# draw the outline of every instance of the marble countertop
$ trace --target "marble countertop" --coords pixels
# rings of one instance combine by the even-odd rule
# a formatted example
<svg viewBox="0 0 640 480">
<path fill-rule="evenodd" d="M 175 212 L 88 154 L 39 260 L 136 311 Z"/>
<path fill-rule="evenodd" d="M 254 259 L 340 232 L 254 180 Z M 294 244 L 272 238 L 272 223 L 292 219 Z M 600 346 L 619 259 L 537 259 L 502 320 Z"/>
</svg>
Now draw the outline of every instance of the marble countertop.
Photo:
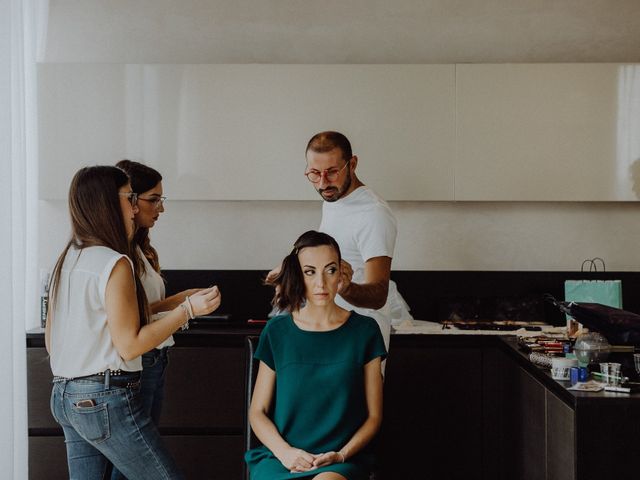
<svg viewBox="0 0 640 480">
<path fill-rule="evenodd" d="M 442 323 L 430 321 L 412 319 L 414 320 L 405 320 L 399 324 L 392 326 L 392 334 L 421 334 L 444 335 L 513 335 L 523 337 L 534 336 L 538 336 L 542 334 L 553 335 L 564 335 L 566 327 L 556 327 L 549 325 L 545 325 L 541 326 L 541 330 L 532 331 L 522 328 L 515 330 L 479 330 L 459 329 L 448 324 L 445 329 Z"/>
</svg>

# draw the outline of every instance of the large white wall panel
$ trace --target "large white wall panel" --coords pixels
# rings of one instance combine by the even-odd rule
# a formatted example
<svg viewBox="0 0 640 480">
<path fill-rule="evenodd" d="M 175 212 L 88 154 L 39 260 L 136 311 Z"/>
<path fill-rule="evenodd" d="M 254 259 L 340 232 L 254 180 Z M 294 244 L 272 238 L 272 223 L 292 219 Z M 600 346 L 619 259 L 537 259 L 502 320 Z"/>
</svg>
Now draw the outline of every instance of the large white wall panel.
<svg viewBox="0 0 640 480">
<path fill-rule="evenodd" d="M 637 148 L 640 132 L 637 128 L 640 114 L 640 67 L 611 64 L 523 64 L 490 65 L 457 65 L 457 149 L 455 173 L 455 199 L 460 200 L 555 200 L 588 201 L 637 200 L 632 190 L 633 163 L 637 160 Z"/>
<path fill-rule="evenodd" d="M 304 147 L 312 134 L 329 129 L 341 131 L 351 139 L 362 179 L 389 200 L 453 200 L 453 179 L 455 120 L 455 65 L 149 65 L 43 64 L 39 66 L 40 152 L 43 199 L 64 199 L 71 175 L 82 165 L 114 162 L 121 158 L 139 159 L 161 171 L 165 178 L 165 191 L 175 200 L 301 200 L 318 198 L 304 177 Z"/>
<path fill-rule="evenodd" d="M 124 66 L 102 65 L 93 65 L 89 68 L 63 65 L 40 65 L 38 71 L 39 172 L 40 198 L 66 198 L 71 178 L 80 165 L 109 164 L 127 155 L 127 123 L 124 74 Z"/>
<path fill-rule="evenodd" d="M 390 202 L 398 221 L 398 237 L 392 266 L 393 270 L 470 270 L 577 271 L 585 258 L 602 257 L 609 271 L 640 271 L 640 249 L 637 242 L 640 237 L 640 204 L 636 202 L 561 202 Z M 301 233 L 319 226 L 321 214 L 321 201 L 238 202 L 234 201 L 170 201 L 165 204 L 165 211 L 151 233 L 152 242 L 158 251 L 163 269 L 272 269 L 291 249 L 292 244 Z M 39 265 L 43 268 L 51 268 L 69 237 L 70 230 L 66 200 L 40 201 L 41 232 Z"/>
</svg>

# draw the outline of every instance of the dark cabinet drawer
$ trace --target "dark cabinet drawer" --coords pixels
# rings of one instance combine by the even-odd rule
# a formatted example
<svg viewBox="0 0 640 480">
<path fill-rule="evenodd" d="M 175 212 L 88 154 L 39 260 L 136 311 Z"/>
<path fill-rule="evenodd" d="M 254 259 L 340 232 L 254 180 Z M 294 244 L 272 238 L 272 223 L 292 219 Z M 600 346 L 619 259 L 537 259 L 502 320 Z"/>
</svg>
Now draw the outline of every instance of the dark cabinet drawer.
<svg viewBox="0 0 640 480">
<path fill-rule="evenodd" d="M 482 353 L 480 349 L 447 347 L 448 348 L 396 347 L 392 346 L 386 369 L 384 392 L 384 419 L 378 449 L 378 456 L 385 478 L 411 479 L 440 478 L 468 480 L 480 478 L 482 461 L 482 405 L 480 401 L 482 384 Z"/>
<path fill-rule="evenodd" d="M 218 435 L 212 436 L 206 435 L 188 436 L 176 435 L 174 436 L 165 436 L 164 440 L 176 461 L 184 473 L 187 479 L 202 480 L 221 480 L 225 479 L 232 480 L 242 478 L 244 449 L 242 435 Z"/>
<path fill-rule="evenodd" d="M 188 479 L 238 479 L 242 477 L 244 452 L 242 432 L 244 409 L 244 351 L 241 346 L 217 347 L 174 347 L 170 348 L 161 425 L 164 441 Z M 51 415 L 49 405 L 52 375 L 49 365 L 48 355 L 45 348 L 33 347 L 27 349 L 28 387 L 29 460 L 30 479 L 68 479 L 65 445 L 61 430 Z"/>
<path fill-rule="evenodd" d="M 240 348 L 172 347 L 169 354 L 170 360 L 165 383 L 165 397 L 161 424 L 161 428 L 213 429 L 219 431 L 231 433 L 240 433 L 243 423 L 244 379 L 244 351 Z M 28 348 L 27 353 L 28 385 L 28 419 L 30 429 L 59 429 L 50 412 L 49 404 L 52 374 L 49 365 L 48 355 L 44 348 Z"/>
<path fill-rule="evenodd" d="M 58 425 L 53 418 L 50 411 L 50 399 L 52 384 L 52 375 L 49 363 L 49 358 L 45 348 L 27 348 L 27 368 L 28 376 L 27 383 L 28 405 L 28 427 L 31 429 L 59 429 Z"/>
<path fill-rule="evenodd" d="M 161 428 L 200 429 L 213 429 L 217 431 L 233 433 L 241 433 L 244 413 L 244 352 L 242 348 L 176 347 L 169 349 L 169 364 L 166 376 L 164 405 L 161 420 Z"/>
<path fill-rule="evenodd" d="M 210 479 L 241 479 L 243 464 L 243 441 L 241 435 L 229 436 L 220 435 L 216 436 L 203 435 L 193 436 L 176 435 L 163 437 L 165 444 L 184 473 L 187 479 L 201 480 Z M 63 436 L 52 436 L 48 437 L 29 437 L 29 479 L 34 480 L 63 480 L 69 478 L 64 440 Z"/>
<path fill-rule="evenodd" d="M 69 478 L 67 463 L 66 449 L 63 436 L 30 436 L 28 441 L 29 449 L 29 458 L 28 462 L 29 472 L 29 478 L 32 480 L 61 480 Z"/>
</svg>

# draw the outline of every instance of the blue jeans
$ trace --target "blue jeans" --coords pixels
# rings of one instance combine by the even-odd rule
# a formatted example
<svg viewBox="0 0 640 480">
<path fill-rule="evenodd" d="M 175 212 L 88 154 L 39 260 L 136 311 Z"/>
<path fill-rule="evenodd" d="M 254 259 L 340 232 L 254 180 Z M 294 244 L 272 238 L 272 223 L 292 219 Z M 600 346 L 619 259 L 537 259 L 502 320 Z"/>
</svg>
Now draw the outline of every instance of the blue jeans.
<svg viewBox="0 0 640 480">
<path fill-rule="evenodd" d="M 168 346 L 161 349 L 154 349 L 142 355 L 142 363 L 143 369 L 141 373 L 140 399 L 143 405 L 144 410 L 148 416 L 149 414 L 155 426 L 159 426 L 161 412 L 164 395 L 164 385 L 165 371 L 168 364 Z M 125 478 L 115 465 L 111 474 L 111 480 L 124 480 Z"/>
<path fill-rule="evenodd" d="M 145 410 L 150 414 L 153 421 L 158 427 L 160 418 L 164 396 L 164 387 L 165 373 L 168 362 L 168 346 L 161 349 L 155 349 L 142 355 L 141 389 L 140 394 Z"/>
<path fill-rule="evenodd" d="M 144 408 L 139 395 L 140 383 L 137 374 L 111 376 L 110 385 L 103 381 L 95 381 L 86 379 L 54 380 L 51 398 L 51 412 L 64 431 L 70 479 L 101 480 L 105 477 L 110 461 L 128 478 L 137 480 L 154 479 L 180 479 L 184 478 L 162 442 L 159 432 Z"/>
</svg>

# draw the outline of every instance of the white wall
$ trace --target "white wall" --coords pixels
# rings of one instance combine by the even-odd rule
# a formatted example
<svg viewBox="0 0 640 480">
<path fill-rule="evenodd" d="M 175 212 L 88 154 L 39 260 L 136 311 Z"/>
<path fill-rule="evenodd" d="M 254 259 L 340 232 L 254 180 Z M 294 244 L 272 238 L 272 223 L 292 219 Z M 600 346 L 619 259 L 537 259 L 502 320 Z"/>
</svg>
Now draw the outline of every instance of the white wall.
<svg viewBox="0 0 640 480">
<path fill-rule="evenodd" d="M 347 134 L 360 156 L 367 159 L 360 171 L 377 184 L 384 198 L 402 201 L 454 201 L 456 65 L 202 65 L 40 64 L 38 69 L 39 91 L 39 125 L 40 199 L 66 199 L 68 181 L 79 168 L 89 163 L 109 163 L 118 158 L 140 159 L 162 172 L 173 199 L 226 201 L 267 200 L 314 200 L 316 196 L 301 179 L 304 167 L 303 147 L 312 133 L 335 129 Z M 593 95 L 603 103 L 614 103 L 607 96 Z M 402 155 L 402 170 L 392 160 Z M 583 200 L 569 195 L 562 200 Z M 616 66 L 608 70 L 615 76 Z"/>
<path fill-rule="evenodd" d="M 123 157 L 153 161 L 165 155 L 161 164 L 149 163 L 165 174 L 165 191 L 169 198 L 183 198 L 169 203 L 152 236 L 165 269 L 268 269 L 279 263 L 300 233 L 319 224 L 321 203 L 306 198 L 318 198 L 299 172 L 293 177 L 283 176 L 290 158 L 299 158 L 300 139 L 321 128 L 309 124 L 298 133 L 289 118 L 298 106 L 282 110 L 274 109 L 270 137 L 279 138 L 278 128 L 285 132 L 276 145 L 255 144 L 269 152 L 291 148 L 271 163 L 255 152 L 236 163 L 224 160 L 221 165 L 243 171 L 237 164 L 252 166 L 258 158 L 271 169 L 265 174 L 231 176 L 226 169 L 221 175 L 232 188 L 224 197 L 209 185 L 217 170 L 207 163 L 225 138 L 206 144 L 206 155 L 193 165 L 206 189 L 195 189 L 193 180 L 176 182 L 181 172 L 176 170 L 176 145 L 164 143 L 186 121 L 181 108 L 159 109 L 158 105 L 191 91 L 196 101 L 229 100 L 214 88 L 169 88 L 154 96 L 153 83 L 144 84 L 143 79 L 174 79 L 188 73 L 198 86 L 220 78 L 236 100 L 224 108 L 213 108 L 203 125 L 220 123 L 218 112 L 238 111 L 261 126 L 269 110 L 256 108 L 255 103 L 272 98 L 264 92 L 255 98 L 239 93 L 261 91 L 254 83 L 256 78 L 277 93 L 283 86 L 305 93 L 316 72 L 332 72 L 332 77 L 360 78 L 359 82 L 339 84 L 342 93 L 364 95 L 368 102 L 353 107 L 357 113 L 345 125 L 374 125 L 365 136 L 352 137 L 362 180 L 389 198 L 412 200 L 391 202 L 399 221 L 399 235 L 393 267 L 398 270 L 576 270 L 585 258 L 604 257 L 609 270 L 640 271 L 640 252 L 634 245 L 640 237 L 639 204 L 640 187 L 630 185 L 628 165 L 638 157 L 637 110 L 638 69 L 607 65 L 461 66 L 469 81 L 460 83 L 460 98 L 469 98 L 470 87 L 490 85 L 501 78 L 516 92 L 504 97 L 500 91 L 492 93 L 474 116 L 457 109 L 455 124 L 447 113 L 441 120 L 458 136 L 446 136 L 449 148 L 410 155 L 398 146 L 375 160 L 382 132 L 407 130 L 377 123 L 384 114 L 366 109 L 386 84 L 402 85 L 407 98 L 447 98 L 454 113 L 453 89 L 457 82 L 453 66 L 334 66 L 330 67 L 254 65 L 143 65 L 45 64 L 40 66 L 40 145 L 44 192 L 41 203 L 40 265 L 51 266 L 66 240 L 69 230 L 65 203 L 66 179 L 85 158 L 107 163 Z M 578 97 L 601 99 L 587 113 L 607 111 L 609 106 L 629 111 L 622 130 L 614 116 L 588 130 L 587 140 L 601 130 L 622 131 L 618 136 L 605 135 L 596 145 L 621 145 L 571 163 L 571 147 L 558 158 L 552 154 L 567 139 L 563 129 L 557 136 L 561 139 L 539 160 L 524 156 L 527 175 L 521 179 L 522 163 L 514 161 L 520 147 L 489 154 L 475 166 L 476 144 L 464 144 L 464 130 L 486 132 L 487 124 L 482 113 L 498 101 L 503 105 L 519 98 L 519 88 L 535 83 L 564 85 L 551 103 L 571 90 L 572 82 L 599 74 L 606 80 L 574 93 Z M 406 187 L 408 174 L 445 184 L 465 181 L 469 191 L 503 173 L 496 195 L 455 196 L 439 193 L 434 196 L 422 196 L 435 190 L 429 183 L 419 190 Z M 599 197 L 583 194 L 565 197 L 554 196 L 570 182 L 588 185 L 587 192 L 601 192 L 608 171 L 624 175 L 624 194 Z M 244 124 L 231 116 L 224 134 L 232 145 L 246 144 Z M 472 174 L 452 178 L 435 173 L 434 157 L 450 168 L 472 164 Z M 522 131 L 542 124 L 547 132 L 546 119 L 564 115 L 564 107 L 555 112 L 545 110 L 529 124 L 517 124 Z M 501 146 L 517 134 L 501 135 L 508 125 L 500 124 L 487 143 Z M 555 199 L 623 199 L 629 202 L 551 202 Z M 537 145 L 555 135 L 530 136 L 524 147 L 533 142 L 535 156 L 541 156 Z M 159 130 L 163 135 L 140 134 L 147 127 L 168 122 L 170 126 Z M 582 109 L 571 108 L 570 124 L 584 124 Z M 601 83 L 624 92 L 619 96 L 601 93 Z M 422 125 L 438 124 L 438 119 L 414 114 Z M 315 117 L 313 109 L 292 116 L 297 121 Z M 582 136 L 567 143 L 585 149 L 586 140 Z M 528 102 L 522 109 L 528 119 L 536 104 Z M 420 170 L 409 157 L 429 159 Z M 261 188 L 278 196 L 256 196 L 254 190 Z M 510 197 L 500 196 L 506 185 L 516 192 Z M 418 111 L 443 108 L 434 101 Z M 484 72 L 485 81 L 473 83 L 477 71 Z M 381 76 L 366 89 L 366 76 Z M 562 163 L 566 171 L 557 174 L 554 163 Z M 448 201 L 454 198 L 474 198 L 476 202 Z M 146 110 L 140 106 L 140 98 L 150 100 Z M 404 188 L 412 191 L 408 196 L 394 194 Z M 527 81 L 544 73 L 545 81 Z M 373 151 L 362 150 L 361 145 L 376 145 Z M 406 83 L 392 83 L 397 73 Z M 127 86 L 141 95 L 127 96 Z M 455 146 L 458 156 L 445 154 Z M 591 171 L 588 183 L 580 175 Z M 525 185 L 533 194 L 521 195 Z M 206 127 L 200 136 L 208 142 Z M 424 144 L 432 146 L 432 134 Z M 246 138 L 263 138 L 257 133 Z M 534 163 L 540 171 L 531 173 Z M 624 165 L 619 173 L 613 166 Z"/>
<path fill-rule="evenodd" d="M 306 198 L 318 198 L 299 172 L 289 179 L 280 172 L 288 168 L 289 158 L 299 158 L 299 140 L 320 127 L 308 125 L 298 133 L 290 119 L 314 118 L 314 110 L 291 116 L 291 109 L 274 110 L 273 128 L 283 130 L 285 137 L 271 146 L 255 143 L 266 151 L 279 152 L 279 145 L 291 146 L 291 152 L 277 155 L 273 162 L 261 160 L 270 172 L 250 176 L 237 165 L 253 166 L 260 154 L 255 152 L 235 164 L 225 160 L 222 166 L 235 169 L 235 182 L 226 169 L 221 175 L 230 191 L 221 197 L 209 184 L 217 171 L 206 163 L 226 136 L 231 145 L 243 145 L 245 130 L 239 120 L 230 121 L 223 139 L 207 143 L 206 155 L 193 165 L 206 189 L 196 190 L 191 179 L 177 184 L 176 145 L 163 143 L 186 118 L 157 108 L 161 100 L 180 98 L 181 89 L 169 90 L 156 98 L 140 80 L 164 71 L 170 80 L 178 72 L 191 72 L 200 84 L 208 84 L 208 79 L 221 77 L 239 92 L 254 91 L 253 79 L 282 78 L 281 67 L 290 75 L 309 75 L 315 71 L 311 66 L 158 66 L 45 64 L 40 67 L 40 160 L 43 187 L 41 206 L 40 266 L 50 268 L 69 235 L 66 204 L 63 200 L 68 174 L 85 158 L 107 163 L 123 157 L 156 160 L 165 154 L 165 162 L 150 163 L 165 175 L 165 192 L 172 200 L 151 235 L 165 269 L 268 269 L 279 263 L 300 233 L 319 225 L 321 203 Z M 450 175 L 437 175 L 431 162 L 418 170 L 408 154 L 397 155 L 398 147 L 382 157 L 396 160 L 376 164 L 376 154 L 359 147 L 380 141 L 380 133 L 393 129 L 383 124 L 369 130 L 369 137 L 353 137 L 362 179 L 389 198 L 412 200 L 391 202 L 399 221 L 399 236 L 392 268 L 400 270 L 577 270 L 585 258 L 602 257 L 611 271 L 640 271 L 640 251 L 634 247 L 640 236 L 639 205 L 640 186 L 632 188 L 627 166 L 638 156 L 637 115 L 637 66 L 629 82 L 611 82 L 613 90 L 632 85 L 632 92 L 614 96 L 601 94 L 604 106 L 631 104 L 628 125 L 619 136 L 608 135 L 595 144 L 620 145 L 585 161 L 569 162 L 571 148 L 557 159 L 553 154 L 555 146 L 540 161 L 526 157 L 525 167 L 537 166 L 539 171 L 521 178 L 521 165 L 514 160 L 520 147 L 493 155 L 475 165 L 477 150 L 473 142 L 464 148 L 464 130 L 485 132 L 488 123 L 482 115 L 497 99 L 509 104 L 499 91 L 490 95 L 476 116 L 454 122 L 444 115 L 448 129 L 457 131 L 444 143 L 458 149 L 458 159 L 439 151 L 412 155 L 416 158 L 438 159 L 446 166 L 472 164 L 472 174 L 451 178 L 451 183 L 466 182 L 468 191 L 511 168 L 493 195 L 455 196 L 444 194 L 422 196 L 436 189 L 428 184 L 404 196 L 388 189 L 395 177 L 395 191 L 409 190 L 406 174 L 449 185 Z M 453 88 L 456 81 L 452 66 L 332 66 L 333 77 L 385 73 L 369 94 L 374 100 L 379 87 L 392 82 L 395 73 L 417 80 L 404 85 L 408 97 L 429 94 L 437 99 L 444 91 L 454 112 Z M 514 99 L 533 71 L 571 72 L 562 85 L 572 85 L 572 80 L 604 71 L 604 79 L 618 79 L 618 66 L 532 66 L 505 67 L 462 66 L 470 78 L 460 96 L 475 84 L 473 71 L 497 72 L 495 78 L 516 78 L 509 84 L 515 90 Z M 601 192 L 605 175 L 598 168 L 614 172 L 617 164 L 623 164 L 625 194 L 600 197 L 580 194 L 565 198 L 553 195 L 586 171 L 592 172 L 587 192 Z M 258 95 L 254 101 L 235 92 L 236 104 L 205 110 L 217 113 L 202 124 L 217 124 L 218 112 L 237 111 L 252 119 L 254 104 L 269 95 Z M 143 91 L 150 99 L 147 111 L 129 96 L 121 78 L 137 79 L 130 91 Z M 348 117 L 347 125 L 376 125 L 364 106 L 355 106 L 356 118 Z M 193 90 L 196 100 L 228 99 L 214 89 Z M 502 135 L 507 125 L 500 124 L 487 143 L 501 145 L 516 134 Z M 623 199 L 629 202 L 515 201 L 560 199 Z M 146 127 L 167 122 L 171 125 L 159 135 L 140 134 Z M 588 132 L 608 129 L 616 133 L 617 119 L 612 118 Z M 341 86 L 345 92 L 364 90 L 364 80 Z M 561 112 L 543 112 L 533 126 L 544 124 Z M 545 175 L 552 163 L 563 163 L 564 174 Z M 302 81 L 283 84 L 292 87 L 308 86 L 311 80 Z M 269 111 L 257 109 L 258 127 Z M 502 198 L 505 183 L 515 194 Z M 257 188 L 277 195 L 255 196 Z M 476 202 L 448 201 L 454 198 L 475 198 Z M 276 91 L 283 86 L 272 79 L 270 90 Z M 577 97 L 598 96 L 599 88 Z M 566 123 L 584 123 L 580 114 Z M 438 120 L 425 117 L 424 124 L 438 124 Z M 589 144 L 581 137 L 568 144 Z M 534 194 L 522 195 L 523 183 Z M 459 108 L 455 116 L 467 118 Z M 535 103 L 521 110 L 535 110 Z M 204 128 L 201 138 L 210 140 Z M 559 132 L 561 146 L 566 136 Z M 384 116 L 374 110 L 372 117 Z M 246 138 L 261 138 L 257 133 Z"/>
<path fill-rule="evenodd" d="M 636 202 L 627 203 L 477 202 L 391 202 L 399 222 L 399 235 L 392 269 L 401 270 L 577 270 L 585 258 L 603 257 L 610 271 L 640 271 L 640 248 L 636 245 L 640 239 L 640 205 Z M 267 202 L 245 201 L 168 201 L 165 212 L 152 232 L 152 239 L 160 254 L 162 266 L 167 269 L 267 269 L 277 264 L 288 251 L 299 234 L 318 225 L 321 213 L 320 201 L 275 201 Z M 41 201 L 40 266 L 51 266 L 70 234 L 65 201 Z"/>
</svg>

